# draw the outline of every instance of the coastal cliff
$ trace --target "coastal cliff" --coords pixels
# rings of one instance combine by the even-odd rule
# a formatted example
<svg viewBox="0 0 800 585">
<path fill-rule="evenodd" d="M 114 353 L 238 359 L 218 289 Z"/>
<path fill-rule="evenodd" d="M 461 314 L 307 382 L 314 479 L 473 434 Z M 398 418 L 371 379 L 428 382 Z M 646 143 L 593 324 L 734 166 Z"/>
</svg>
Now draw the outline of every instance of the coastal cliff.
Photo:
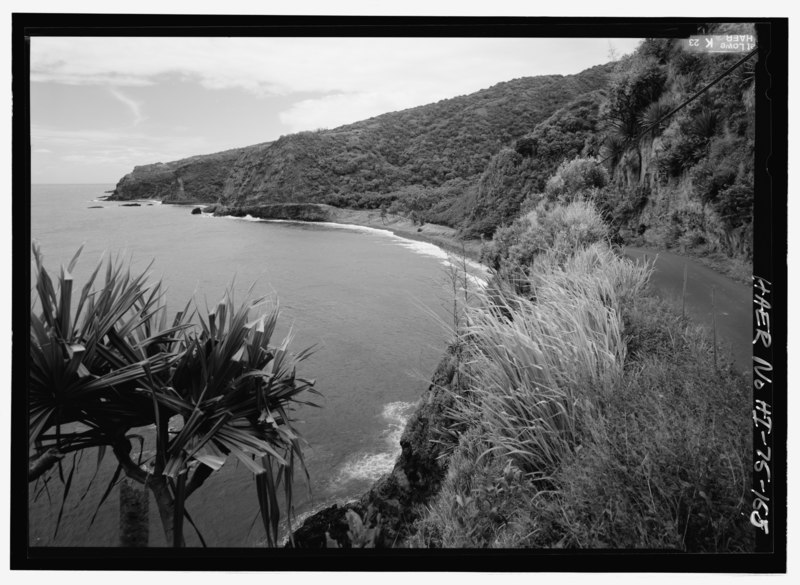
<svg viewBox="0 0 800 585">
<path fill-rule="evenodd" d="M 439 491 L 447 470 L 447 458 L 443 456 L 455 447 L 458 438 L 446 431 L 453 423 L 448 414 L 459 388 L 456 372 L 458 347 L 454 345 L 449 347 L 432 376 L 431 383 L 408 421 L 400 442 L 401 452 L 391 473 L 385 475 L 357 500 L 331 506 L 311 515 L 293 534 L 293 546 L 297 548 L 325 548 L 394 547 L 402 546 L 413 524 L 420 516 L 424 506 Z M 352 533 L 348 519 L 348 511 L 354 512 L 372 536 L 370 542 L 365 542 Z"/>
<path fill-rule="evenodd" d="M 159 199 L 169 203 L 202 202 L 216 202 L 224 191 L 229 170 L 248 148 L 255 149 L 262 145 L 251 147 L 234 149 L 207 155 L 201 155 L 166 163 L 160 162 L 136 167 L 119 181 L 109 199 L 111 201 L 122 201 L 140 199 Z"/>
<path fill-rule="evenodd" d="M 341 207 L 375 209 L 425 190 L 432 190 L 439 215 L 425 220 L 454 227 L 471 211 L 464 198 L 469 198 L 491 157 L 570 101 L 607 85 L 613 65 L 607 63 L 570 76 L 555 75 L 519 78 L 474 93 L 376 117 L 333 129 L 285 135 L 272 142 L 169 162 L 139 166 L 120 180 L 110 200 L 156 198 L 168 202 L 216 203 L 230 207 L 284 203 L 326 203 Z"/>
<path fill-rule="evenodd" d="M 217 215 L 341 223 L 343 214 L 375 214 L 384 228 L 402 217 L 415 233 L 446 225 L 454 238 L 486 239 L 480 258 L 494 268 L 502 285 L 485 297 L 462 341 L 472 358 L 471 381 L 461 380 L 458 347 L 449 348 L 401 438 L 401 453 L 393 469 L 357 500 L 331 506 L 312 515 L 294 532 L 288 546 L 303 548 L 425 547 L 638 548 L 725 552 L 753 549 L 741 488 L 750 484 L 749 472 L 726 464 L 747 458 L 750 438 L 738 425 L 747 412 L 747 380 L 718 360 L 717 342 L 667 305 L 645 294 L 650 267 L 624 263 L 607 244 L 639 242 L 703 255 L 720 254 L 752 266 L 754 86 L 751 68 L 723 74 L 739 57 L 699 58 L 671 39 L 646 39 L 632 56 L 573 76 L 550 76 L 515 80 L 466 96 L 374 118 L 332 130 L 303 132 L 250 148 L 138 168 L 119 183 L 113 198 L 158 197 L 166 201 L 206 200 Z M 361 216 L 345 222 L 372 225 Z"/>
<path fill-rule="evenodd" d="M 755 90 L 753 61 L 723 75 L 739 57 L 723 54 L 708 60 L 686 51 L 676 39 L 646 39 L 633 55 L 571 75 L 527 77 L 500 83 L 478 92 L 372 118 L 332 129 L 301 132 L 257 145 L 165 163 L 139 166 L 120 180 L 110 200 L 156 198 L 168 202 L 199 202 L 241 209 L 281 204 L 325 204 L 339 209 L 374 210 L 405 217 L 415 224 L 436 224 L 454 228 L 465 239 L 496 238 L 496 233 L 542 203 L 557 200 L 587 173 L 594 174 L 581 195 L 595 200 L 620 241 L 670 248 L 703 256 L 711 253 L 748 260 L 752 255 L 755 122 Z M 717 24 L 713 29 L 723 34 L 733 29 Z"/>
</svg>

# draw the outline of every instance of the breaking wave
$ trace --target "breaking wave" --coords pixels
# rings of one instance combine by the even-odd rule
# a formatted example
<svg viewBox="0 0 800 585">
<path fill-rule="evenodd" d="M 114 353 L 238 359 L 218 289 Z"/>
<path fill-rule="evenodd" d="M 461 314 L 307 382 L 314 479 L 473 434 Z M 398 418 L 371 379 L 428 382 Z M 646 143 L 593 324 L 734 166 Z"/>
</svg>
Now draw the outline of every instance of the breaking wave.
<svg viewBox="0 0 800 585">
<path fill-rule="evenodd" d="M 385 405 L 382 411 L 382 416 L 388 423 L 383 435 L 385 449 L 377 452 L 357 454 L 344 463 L 339 472 L 335 484 L 344 483 L 354 480 L 364 480 L 375 481 L 385 474 L 391 471 L 401 451 L 400 440 L 407 420 L 415 403 L 403 402 L 393 402 Z"/>
</svg>

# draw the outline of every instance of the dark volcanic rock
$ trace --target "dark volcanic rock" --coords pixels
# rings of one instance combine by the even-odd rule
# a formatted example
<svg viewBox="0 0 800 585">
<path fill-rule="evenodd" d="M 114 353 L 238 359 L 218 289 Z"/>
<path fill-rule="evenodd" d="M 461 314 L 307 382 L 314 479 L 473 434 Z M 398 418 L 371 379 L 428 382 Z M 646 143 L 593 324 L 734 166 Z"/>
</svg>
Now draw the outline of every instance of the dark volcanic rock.
<svg viewBox="0 0 800 585">
<path fill-rule="evenodd" d="M 258 205 L 242 206 L 238 207 L 214 206 L 214 216 L 227 216 L 242 217 L 249 216 L 261 219 L 276 219 L 317 222 L 322 221 L 329 221 L 332 217 L 331 209 L 328 205 L 304 203 L 286 203 L 282 204 Z"/>
<path fill-rule="evenodd" d="M 439 490 L 447 470 L 446 450 L 455 444 L 456 438 L 444 432 L 452 423 L 448 415 L 454 398 L 454 374 L 456 370 L 458 348 L 450 347 L 436 369 L 429 387 L 407 424 L 400 441 L 402 451 L 392 472 L 382 477 L 359 500 L 327 508 L 309 517 L 293 535 L 295 548 L 324 548 L 330 536 L 342 548 L 352 547 L 348 534 L 347 510 L 353 510 L 360 516 L 366 528 L 380 526 L 381 537 L 375 547 L 399 546 L 409 536 L 412 524 L 419 517 L 421 509 Z"/>
<path fill-rule="evenodd" d="M 191 212 L 192 215 L 197 215 L 202 213 L 202 208 L 199 207 L 195 207 Z"/>
<path fill-rule="evenodd" d="M 346 517 L 347 510 L 352 509 L 360 514 L 358 503 L 350 503 L 342 506 L 335 504 L 318 512 L 306 520 L 301 527 L 294 532 L 293 536 L 296 548 L 328 548 L 328 539 L 335 540 L 339 548 L 351 548 L 350 540 L 347 534 L 349 527 Z M 287 547 L 291 547 L 291 543 L 287 543 Z"/>
</svg>

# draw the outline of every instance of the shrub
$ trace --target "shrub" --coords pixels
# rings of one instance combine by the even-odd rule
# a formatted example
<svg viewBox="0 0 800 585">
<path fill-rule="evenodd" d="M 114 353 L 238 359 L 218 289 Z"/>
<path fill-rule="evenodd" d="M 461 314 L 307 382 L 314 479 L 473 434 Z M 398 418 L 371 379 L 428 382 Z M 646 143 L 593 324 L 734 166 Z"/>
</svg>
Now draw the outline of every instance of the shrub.
<svg viewBox="0 0 800 585">
<path fill-rule="evenodd" d="M 673 110 L 673 104 L 660 100 L 651 104 L 645 108 L 640 118 L 640 126 L 643 128 L 650 128 L 649 135 L 655 137 L 661 134 L 670 120 L 665 120 L 656 125 L 656 123 Z"/>
<path fill-rule="evenodd" d="M 499 541 L 508 525 L 522 524 L 527 521 L 531 497 L 535 492 L 520 470 L 510 461 L 485 452 L 489 446 L 481 436 L 478 428 L 472 428 L 460 437 L 457 449 L 450 459 L 446 478 L 439 493 L 422 519 L 415 524 L 416 533 L 409 541 L 410 547 L 451 548 L 481 548 L 502 545 Z"/>
<path fill-rule="evenodd" d="M 718 194 L 732 184 L 736 180 L 737 172 L 737 168 L 727 162 L 716 161 L 706 158 L 693 167 L 690 173 L 695 194 L 701 202 L 706 203 L 716 201 Z"/>
<path fill-rule="evenodd" d="M 609 90 L 608 114 L 610 119 L 625 124 L 632 120 L 636 120 L 643 109 L 662 95 L 667 79 L 666 71 L 655 58 L 641 55 L 636 55 L 627 69 L 620 73 Z"/>
<path fill-rule="evenodd" d="M 543 204 L 516 221 L 510 227 L 500 229 L 491 243 L 485 247 L 482 259 L 497 270 L 513 273 L 519 271 L 527 273 L 531 264 L 537 256 L 549 250 L 563 259 L 567 257 L 575 250 L 605 239 L 609 233 L 607 227 L 593 203 L 581 199 L 565 205 L 557 204 L 549 209 Z"/>
<path fill-rule="evenodd" d="M 717 111 L 709 109 L 704 109 L 691 118 L 690 129 L 692 135 L 706 142 L 715 136 L 721 127 L 722 122 Z"/>
<path fill-rule="evenodd" d="M 551 201 L 557 199 L 568 202 L 581 192 L 595 188 L 604 188 L 608 183 L 609 179 L 607 170 L 595 158 L 577 158 L 572 160 L 563 162 L 558 168 L 556 172 L 547 182 L 545 189 L 545 193 Z"/>
<path fill-rule="evenodd" d="M 754 198 L 754 188 L 751 182 L 743 179 L 739 179 L 732 185 L 720 191 L 717 199 L 714 204 L 714 208 L 724 221 L 729 230 L 733 230 L 747 225 L 752 223 Z"/>
<path fill-rule="evenodd" d="M 668 137 L 664 142 L 665 150 L 658 162 L 660 173 L 669 177 L 679 177 L 690 170 L 697 162 L 701 160 L 706 153 L 704 142 L 699 138 L 677 132 Z"/>
<path fill-rule="evenodd" d="M 667 62 L 676 43 L 676 39 L 662 38 L 646 38 L 641 43 L 637 51 L 640 56 L 654 58 L 658 63 L 663 64 Z"/>
</svg>

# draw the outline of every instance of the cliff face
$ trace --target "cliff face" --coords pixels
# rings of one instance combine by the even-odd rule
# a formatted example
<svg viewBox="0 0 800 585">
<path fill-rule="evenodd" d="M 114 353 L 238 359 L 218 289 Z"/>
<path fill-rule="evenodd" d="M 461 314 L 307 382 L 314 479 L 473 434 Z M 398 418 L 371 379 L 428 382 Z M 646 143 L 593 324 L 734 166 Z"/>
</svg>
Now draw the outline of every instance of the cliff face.
<svg viewBox="0 0 800 585">
<path fill-rule="evenodd" d="M 274 142 L 171 162 L 137 167 L 118 183 L 113 199 L 158 198 L 168 201 L 197 201 L 221 203 L 230 206 L 292 202 L 343 203 L 337 198 L 361 195 L 391 194 L 412 187 L 435 189 L 445 185 L 453 186 L 452 192 L 439 193 L 440 197 L 459 198 L 471 183 L 476 183 L 491 157 L 507 144 L 523 135 L 565 103 L 585 93 L 607 85 L 610 66 L 598 66 L 576 75 L 529 77 L 502 83 L 478 92 L 403 111 L 390 113 L 335 129 L 287 135 Z"/>
<path fill-rule="evenodd" d="M 519 213 L 521 204 L 527 197 L 543 191 L 547 180 L 563 161 L 579 156 L 595 156 L 599 150 L 598 132 L 601 124 L 600 109 L 607 98 L 605 90 L 598 90 L 580 96 L 562 107 L 508 147 L 495 154 L 481 175 L 477 185 L 476 200 L 469 217 L 470 235 L 492 235 L 495 228 L 509 222 Z"/>
<path fill-rule="evenodd" d="M 227 177 L 235 163 L 248 149 L 242 148 L 207 155 L 200 155 L 171 162 L 138 166 L 118 182 L 109 200 L 160 199 L 166 202 L 216 202 L 225 191 Z M 264 145 L 257 145 L 249 149 L 256 149 Z"/>
</svg>

